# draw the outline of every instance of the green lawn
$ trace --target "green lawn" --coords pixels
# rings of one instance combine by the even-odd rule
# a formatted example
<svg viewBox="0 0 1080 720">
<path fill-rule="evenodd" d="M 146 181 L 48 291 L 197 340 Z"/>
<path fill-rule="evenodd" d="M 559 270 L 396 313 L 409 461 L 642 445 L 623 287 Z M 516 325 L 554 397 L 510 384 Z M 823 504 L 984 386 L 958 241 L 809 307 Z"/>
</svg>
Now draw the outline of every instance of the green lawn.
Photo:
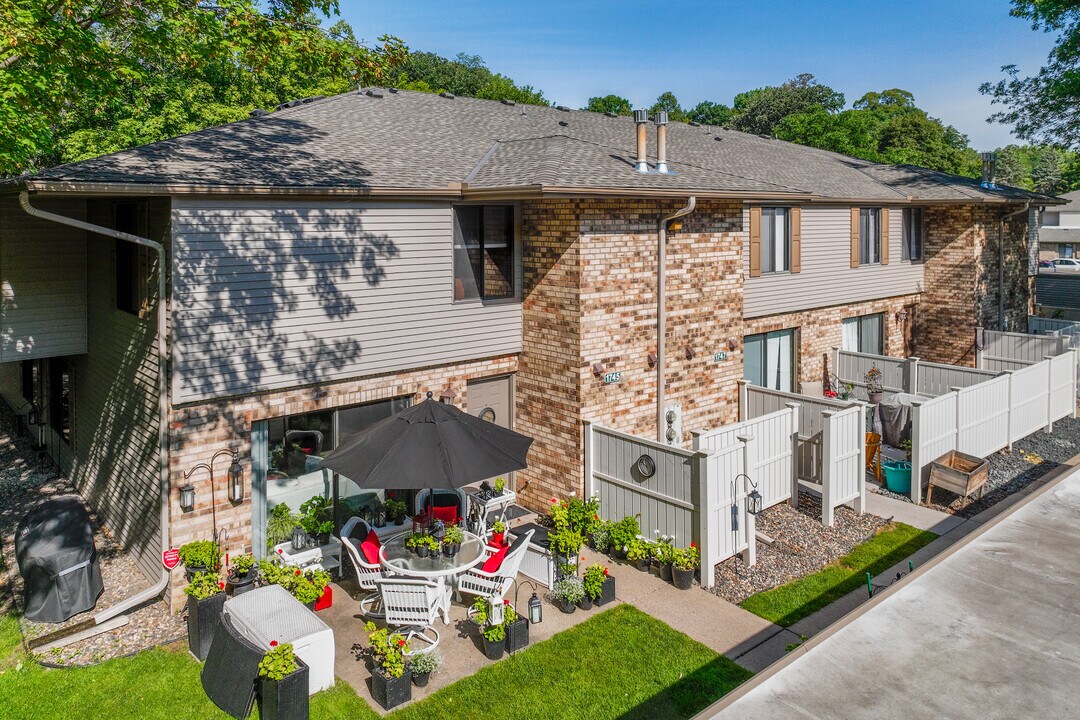
<svg viewBox="0 0 1080 720">
<path fill-rule="evenodd" d="M 751 673 L 663 623 L 624 604 L 593 616 L 589 620 L 517 655 L 486 668 L 391 716 L 401 720 L 453 717 L 636 718 L 685 718 L 693 715 L 749 677 Z M 21 658 L 16 620 L 0 615 L 0 693 L 8 715 L 29 720 L 56 718 L 137 718 L 141 720 L 225 718 L 205 697 L 198 680 L 199 665 L 185 652 L 157 649 L 83 669 L 49 670 Z M 350 687 L 339 681 L 335 688 L 312 697 L 312 720 L 336 718 L 366 720 L 379 717 Z"/>
<path fill-rule="evenodd" d="M 903 560 L 936 538 L 936 534 L 899 523 L 892 523 L 871 539 L 857 546 L 848 554 L 817 572 L 772 589 L 751 596 L 741 603 L 742 608 L 782 626 L 789 626 L 827 605 L 860 586 L 865 586 L 866 571 L 875 576 Z"/>
</svg>

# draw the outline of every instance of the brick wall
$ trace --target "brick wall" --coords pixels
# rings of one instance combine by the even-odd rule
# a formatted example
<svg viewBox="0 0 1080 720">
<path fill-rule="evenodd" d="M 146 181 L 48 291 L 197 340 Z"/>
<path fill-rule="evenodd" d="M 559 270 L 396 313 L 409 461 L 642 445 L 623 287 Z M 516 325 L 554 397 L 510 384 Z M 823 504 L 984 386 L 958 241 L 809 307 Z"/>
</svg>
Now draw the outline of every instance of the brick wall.
<svg viewBox="0 0 1080 720">
<path fill-rule="evenodd" d="M 173 409 L 170 416 L 170 484 L 173 489 L 170 508 L 172 547 L 178 547 L 191 540 L 211 538 L 214 528 L 209 477 L 203 470 L 191 476 L 191 481 L 196 489 L 196 506 L 186 513 L 179 506 L 179 488 L 185 484 L 183 474 L 197 464 L 208 461 L 217 450 L 236 448 L 245 468 L 245 499 L 234 506 L 228 499 L 225 478 L 229 460 L 221 457 L 215 465 L 215 502 L 217 525 L 229 534 L 222 546 L 233 555 L 252 550 L 251 463 L 251 429 L 254 422 L 280 417 L 361 404 L 396 397 L 411 396 L 416 401 L 422 400 L 430 389 L 437 397 L 442 389 L 450 386 L 457 395 L 454 401 L 458 407 L 467 407 L 469 381 L 514 373 L 518 368 L 516 356 L 503 356 L 483 360 L 371 377 L 336 384 L 263 394 Z M 183 606 L 183 570 L 181 566 L 173 572 L 170 597 L 174 610 Z"/>
</svg>

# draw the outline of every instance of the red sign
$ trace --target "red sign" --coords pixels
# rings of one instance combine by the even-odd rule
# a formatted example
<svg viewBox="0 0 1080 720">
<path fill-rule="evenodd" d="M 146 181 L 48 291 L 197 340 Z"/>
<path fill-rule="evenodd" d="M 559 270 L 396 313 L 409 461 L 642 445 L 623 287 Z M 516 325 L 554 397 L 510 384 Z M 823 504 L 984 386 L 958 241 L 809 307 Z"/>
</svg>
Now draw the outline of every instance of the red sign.
<svg viewBox="0 0 1080 720">
<path fill-rule="evenodd" d="M 162 552 L 162 558 L 163 564 L 166 569 L 171 571 L 180 564 L 179 550 L 175 548 L 171 548 Z"/>
</svg>

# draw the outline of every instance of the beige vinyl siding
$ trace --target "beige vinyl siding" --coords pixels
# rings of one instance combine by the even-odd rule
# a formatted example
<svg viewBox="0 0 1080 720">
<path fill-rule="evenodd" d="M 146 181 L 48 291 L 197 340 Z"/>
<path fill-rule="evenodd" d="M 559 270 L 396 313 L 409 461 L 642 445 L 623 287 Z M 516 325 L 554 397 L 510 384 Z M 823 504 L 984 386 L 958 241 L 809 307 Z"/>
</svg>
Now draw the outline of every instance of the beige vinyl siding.
<svg viewBox="0 0 1080 720">
<path fill-rule="evenodd" d="M 85 232 L 32 217 L 22 210 L 15 195 L 0 197 L 0 362 L 81 354 L 87 350 L 87 277 Z M 39 208 L 83 219 L 84 213 L 82 201 L 35 199 L 35 205 Z"/>
<path fill-rule="evenodd" d="M 923 265 L 901 259 L 902 245 L 902 213 L 899 208 L 891 208 L 889 214 L 889 264 L 851 267 L 851 209 L 847 206 L 804 206 L 801 211 L 801 272 L 769 274 L 751 277 L 749 260 L 749 232 L 744 239 L 744 316 L 750 318 L 865 301 L 920 292 L 923 280 Z M 749 209 L 744 207 L 744 227 L 749 227 Z"/>
<path fill-rule="evenodd" d="M 89 294 L 89 353 L 74 360 L 74 459 L 71 476 L 81 494 L 95 509 L 108 528 L 130 552 L 146 577 L 156 579 L 161 567 L 158 523 L 159 513 L 158 380 L 156 337 L 156 254 L 151 253 L 145 279 L 151 309 L 141 317 L 115 308 L 115 240 L 91 234 L 88 238 Z M 149 239 L 169 242 L 169 199 L 150 200 L 147 225 Z M 114 223 L 110 201 L 89 201 L 88 221 L 108 227 Z"/>
<path fill-rule="evenodd" d="M 521 352 L 522 308 L 519 300 L 453 302 L 452 213 L 450 204 L 326 201 L 183 201 L 174 205 L 174 300 L 172 397 L 178 403 L 324 382 Z"/>
</svg>

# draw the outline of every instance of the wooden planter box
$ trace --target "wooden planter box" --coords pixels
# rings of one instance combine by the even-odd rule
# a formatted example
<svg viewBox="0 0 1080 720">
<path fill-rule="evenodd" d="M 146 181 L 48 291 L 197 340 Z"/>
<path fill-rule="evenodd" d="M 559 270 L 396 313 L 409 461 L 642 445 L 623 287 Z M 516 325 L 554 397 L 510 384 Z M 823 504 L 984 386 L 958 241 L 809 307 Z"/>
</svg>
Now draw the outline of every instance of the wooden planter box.
<svg viewBox="0 0 1080 720">
<path fill-rule="evenodd" d="M 986 460 L 953 450 L 935 460 L 931 465 L 927 498 L 927 504 L 931 504 L 932 492 L 935 487 L 950 491 L 967 499 L 977 491 L 982 491 L 989 475 L 989 464 Z"/>
</svg>

